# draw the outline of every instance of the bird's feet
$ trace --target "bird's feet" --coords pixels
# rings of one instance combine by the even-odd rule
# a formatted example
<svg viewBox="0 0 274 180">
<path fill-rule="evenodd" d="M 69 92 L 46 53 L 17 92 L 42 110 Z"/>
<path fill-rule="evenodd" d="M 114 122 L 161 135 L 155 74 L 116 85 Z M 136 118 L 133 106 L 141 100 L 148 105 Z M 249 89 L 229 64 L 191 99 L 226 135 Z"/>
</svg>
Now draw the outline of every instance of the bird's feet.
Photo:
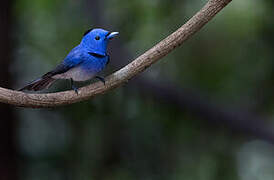
<svg viewBox="0 0 274 180">
<path fill-rule="evenodd" d="M 78 88 L 77 87 L 73 85 L 72 88 L 75 92 L 78 96 Z"/>
<path fill-rule="evenodd" d="M 99 76 L 96 76 L 94 77 L 104 83 L 105 86 L 105 79 L 104 78 Z"/>
<path fill-rule="evenodd" d="M 73 89 L 78 96 L 78 89 L 74 84 L 74 82 L 72 78 L 70 79 L 71 85 L 71 89 Z"/>
</svg>

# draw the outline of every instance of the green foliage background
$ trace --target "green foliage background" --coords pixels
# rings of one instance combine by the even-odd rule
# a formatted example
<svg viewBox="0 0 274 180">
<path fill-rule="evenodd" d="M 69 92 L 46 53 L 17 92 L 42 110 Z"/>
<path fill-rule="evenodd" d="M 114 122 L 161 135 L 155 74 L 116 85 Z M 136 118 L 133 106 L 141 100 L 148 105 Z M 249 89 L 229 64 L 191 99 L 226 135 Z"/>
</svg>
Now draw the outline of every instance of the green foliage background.
<svg viewBox="0 0 274 180">
<path fill-rule="evenodd" d="M 76 179 L 133 180 L 141 179 L 148 180 L 156 179 L 219 180 L 274 179 L 273 147 L 265 142 L 250 138 L 246 138 L 245 134 L 235 133 L 221 123 L 218 125 L 210 123 L 200 116 L 195 115 L 173 104 L 166 103 L 139 92 L 138 88 L 129 90 L 127 85 L 87 101 L 64 107 L 44 110 L 16 109 L 20 119 L 18 134 L 18 146 L 20 154 L 20 172 L 22 179 L 30 180 L 41 179 Z M 274 98 L 273 93 L 274 22 L 272 18 L 274 14 L 274 2 L 265 0 L 235 0 L 219 14 L 198 33 L 186 43 L 146 71 L 143 76 L 158 84 L 164 79 L 174 83 L 179 87 L 185 87 L 207 97 L 212 101 L 226 106 L 250 111 L 268 117 L 273 117 Z M 178 28 L 205 4 L 207 0 L 106 0 L 100 1 L 76 0 L 16 0 L 14 8 L 15 27 L 13 31 L 15 51 L 15 66 L 12 70 L 17 77 L 17 87 L 49 70 L 62 60 L 71 49 L 78 44 L 84 31 L 91 27 L 101 27 L 120 32 L 120 37 L 110 44 L 111 63 L 104 74 L 109 74 L 139 55 Z M 60 82 L 49 91 L 60 91 L 68 88 L 67 82 Z M 126 55 L 118 52 L 117 47 L 122 48 Z"/>
</svg>

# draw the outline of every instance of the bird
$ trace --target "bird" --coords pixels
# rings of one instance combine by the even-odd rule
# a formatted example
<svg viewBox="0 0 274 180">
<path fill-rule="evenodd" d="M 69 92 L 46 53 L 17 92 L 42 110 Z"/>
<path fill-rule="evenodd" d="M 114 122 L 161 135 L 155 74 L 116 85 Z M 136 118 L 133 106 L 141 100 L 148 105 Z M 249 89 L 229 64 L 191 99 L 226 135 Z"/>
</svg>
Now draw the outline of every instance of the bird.
<svg viewBox="0 0 274 180">
<path fill-rule="evenodd" d="M 56 80 L 61 79 L 69 79 L 71 83 L 71 87 L 78 95 L 78 87 L 74 86 L 74 81 L 86 81 L 91 79 L 96 78 L 101 81 L 105 84 L 105 78 L 96 75 L 104 69 L 109 62 L 110 58 L 106 51 L 107 51 L 107 46 L 110 40 L 119 34 L 119 32 L 112 32 L 105 30 L 101 28 L 96 28 L 94 29 L 90 29 L 85 32 L 79 45 L 73 48 L 63 60 L 62 62 L 57 65 L 54 69 L 48 72 L 42 76 L 29 83 L 25 86 L 19 89 L 18 91 L 28 90 L 29 91 L 39 91 L 44 89 L 48 89 Z"/>
</svg>

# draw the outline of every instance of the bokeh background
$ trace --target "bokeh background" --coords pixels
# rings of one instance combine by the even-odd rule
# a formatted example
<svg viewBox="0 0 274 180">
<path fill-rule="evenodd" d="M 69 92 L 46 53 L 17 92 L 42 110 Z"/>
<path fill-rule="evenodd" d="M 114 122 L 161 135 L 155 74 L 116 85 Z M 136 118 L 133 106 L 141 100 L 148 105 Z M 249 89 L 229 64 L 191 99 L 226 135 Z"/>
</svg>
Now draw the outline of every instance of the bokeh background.
<svg viewBox="0 0 274 180">
<path fill-rule="evenodd" d="M 274 129 L 273 125 L 274 105 L 274 62 L 274 2 L 270 0 L 234 0 L 198 33 L 183 45 L 138 76 L 132 79 L 129 83 L 87 101 L 67 106 L 48 109 L 26 109 L 0 104 L 0 180 L 6 180 L 132 180 L 176 179 L 199 180 L 272 180 L 274 176 Z M 146 50 L 177 29 L 205 4 L 206 0 L 35 0 L 4 0 L 0 7 L 0 87 L 16 89 L 55 67 L 81 39 L 83 33 L 89 28 L 102 27 L 109 30 L 120 32 L 120 36 L 112 41 L 109 46 L 110 62 L 108 68 L 101 74 L 105 76 L 124 66 Z M 50 88 L 49 92 L 61 91 L 69 88 L 69 82 L 61 81 Z"/>
</svg>

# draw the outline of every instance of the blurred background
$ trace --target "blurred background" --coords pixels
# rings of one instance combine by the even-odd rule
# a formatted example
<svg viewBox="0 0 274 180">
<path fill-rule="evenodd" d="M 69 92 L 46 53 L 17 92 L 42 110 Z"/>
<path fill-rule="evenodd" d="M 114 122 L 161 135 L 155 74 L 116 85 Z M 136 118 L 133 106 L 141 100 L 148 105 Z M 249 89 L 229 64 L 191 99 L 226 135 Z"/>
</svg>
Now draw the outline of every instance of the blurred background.
<svg viewBox="0 0 274 180">
<path fill-rule="evenodd" d="M 133 78 L 129 83 L 87 101 L 66 106 L 49 109 L 26 109 L 0 104 L 1 119 L 0 124 L 0 180 L 90 180 L 94 179 L 105 180 L 152 180 L 156 179 L 219 180 L 272 180 L 274 176 L 274 129 L 273 125 L 274 107 L 274 58 L 274 2 L 269 0 L 236 0 L 231 3 L 190 40 L 137 77 Z M 120 35 L 109 44 L 109 52 L 111 59 L 109 65 L 102 75 L 106 76 L 122 67 L 177 29 L 198 11 L 207 1 L 203 0 L 54 0 L 4 0 L 0 7 L 0 49 L 1 53 L 0 68 L 0 87 L 16 89 L 55 67 L 81 39 L 84 32 L 90 28 L 100 27 L 113 31 L 119 31 Z M 62 91 L 69 88 L 69 82 L 59 81 L 48 92 Z"/>
</svg>

